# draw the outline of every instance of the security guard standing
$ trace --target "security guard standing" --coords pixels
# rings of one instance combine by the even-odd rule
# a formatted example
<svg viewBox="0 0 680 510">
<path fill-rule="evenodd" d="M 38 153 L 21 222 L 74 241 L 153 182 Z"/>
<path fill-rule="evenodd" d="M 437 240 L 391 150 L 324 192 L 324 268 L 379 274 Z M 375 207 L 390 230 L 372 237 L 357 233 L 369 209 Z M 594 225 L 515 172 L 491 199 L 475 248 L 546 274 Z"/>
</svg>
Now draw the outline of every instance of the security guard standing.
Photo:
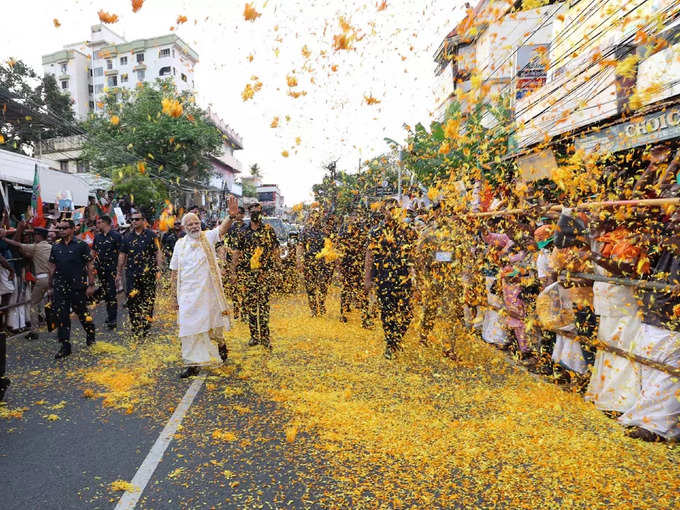
<svg viewBox="0 0 680 510">
<path fill-rule="evenodd" d="M 77 315 L 86 333 L 86 342 L 88 346 L 95 343 L 95 325 L 87 309 L 87 299 L 93 296 L 95 289 L 95 273 L 89 246 L 84 242 L 74 237 L 74 222 L 68 218 L 60 221 L 57 228 L 60 239 L 53 245 L 49 261 L 49 269 L 48 284 L 58 322 L 58 339 L 61 344 L 59 351 L 55 354 L 55 359 L 61 359 L 71 354 L 70 334 L 71 326 L 70 314 L 72 309 Z"/>
<path fill-rule="evenodd" d="M 275 261 L 278 256 L 278 241 L 274 229 L 269 225 L 262 222 L 262 206 L 258 203 L 253 203 L 248 206 L 250 217 L 250 223 L 241 228 L 237 237 L 236 248 L 232 253 L 232 263 L 231 272 L 232 284 L 236 285 L 236 278 L 239 273 L 243 275 L 243 287 L 244 291 L 243 308 L 249 322 L 250 336 L 249 346 L 262 345 L 268 349 L 272 350 L 269 327 L 271 279 Z"/>
<path fill-rule="evenodd" d="M 411 294 L 412 252 L 415 239 L 415 234 L 411 227 L 403 221 L 403 210 L 393 198 L 386 202 L 384 209 L 384 221 L 370 232 L 365 259 L 365 277 L 364 281 L 366 293 L 370 294 L 374 278 L 376 282 L 376 294 L 381 310 L 381 317 L 386 343 L 385 359 L 392 359 L 396 351 L 401 350 L 401 342 L 412 319 Z"/>
<path fill-rule="evenodd" d="M 343 255 L 340 261 L 339 268 L 342 284 L 340 304 L 340 319 L 343 323 L 348 321 L 346 315 L 350 310 L 353 301 L 357 306 L 362 312 L 362 326 L 366 328 L 370 327 L 369 318 L 369 307 L 368 298 L 364 290 L 362 281 L 364 265 L 364 260 L 368 234 L 358 215 L 349 216 L 339 233 L 338 238 L 340 249 Z"/>
<path fill-rule="evenodd" d="M 328 288 L 333 272 L 333 267 L 321 258 L 316 257 L 324 249 L 324 239 L 328 236 L 322 228 L 322 215 L 316 211 L 310 219 L 310 223 L 302 230 L 297 248 L 298 271 L 303 275 L 305 288 L 308 296 L 309 305 L 313 316 L 320 316 L 326 313 L 325 303 Z"/>
<path fill-rule="evenodd" d="M 422 305 L 422 315 L 420 335 L 420 343 L 425 346 L 429 345 L 431 332 L 433 331 L 438 311 L 446 320 L 447 327 L 445 335 L 447 339 L 448 346 L 444 348 L 444 354 L 455 359 L 455 338 L 452 326 L 454 317 L 460 316 L 460 296 L 456 294 L 461 285 L 456 285 L 456 253 L 455 239 L 442 214 L 441 204 L 437 203 L 433 208 L 431 223 L 422 232 L 417 242 L 418 263 L 415 271 L 417 288 L 419 292 Z"/>
<path fill-rule="evenodd" d="M 132 230 L 123 237 L 118 260 L 116 283 L 120 286 L 124 267 L 126 271 L 126 290 L 128 294 L 127 304 L 133 335 L 143 338 L 147 336 L 151 326 L 155 302 L 155 291 L 156 281 L 160 278 L 163 265 L 163 256 L 158 237 L 154 232 L 146 227 L 145 218 L 141 211 L 135 211 L 131 214 Z"/>
<path fill-rule="evenodd" d="M 103 298 L 106 302 L 107 316 L 106 324 L 109 329 L 114 329 L 117 324 L 117 314 L 118 308 L 116 282 L 116 272 L 119 253 L 122 242 L 122 235 L 112 229 L 112 221 L 109 216 L 104 215 L 97 219 L 98 227 L 100 232 L 95 236 L 92 250 L 95 257 L 95 265 L 100 285 L 99 298 Z"/>
</svg>

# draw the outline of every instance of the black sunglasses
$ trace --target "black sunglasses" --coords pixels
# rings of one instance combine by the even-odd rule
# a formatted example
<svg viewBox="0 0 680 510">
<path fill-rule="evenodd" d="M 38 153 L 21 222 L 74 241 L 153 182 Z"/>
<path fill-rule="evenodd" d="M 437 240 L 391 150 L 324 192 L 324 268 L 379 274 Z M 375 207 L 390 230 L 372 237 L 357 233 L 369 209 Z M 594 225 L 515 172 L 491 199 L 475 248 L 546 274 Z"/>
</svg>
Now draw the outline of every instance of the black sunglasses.
<svg viewBox="0 0 680 510">
<path fill-rule="evenodd" d="M 71 228 L 73 227 L 68 226 L 64 227 L 62 226 L 58 226 L 57 229 L 60 230 L 66 230 Z"/>
<path fill-rule="evenodd" d="M 132 221 L 140 221 L 144 219 L 141 217 L 135 217 L 130 219 L 132 219 Z"/>
</svg>

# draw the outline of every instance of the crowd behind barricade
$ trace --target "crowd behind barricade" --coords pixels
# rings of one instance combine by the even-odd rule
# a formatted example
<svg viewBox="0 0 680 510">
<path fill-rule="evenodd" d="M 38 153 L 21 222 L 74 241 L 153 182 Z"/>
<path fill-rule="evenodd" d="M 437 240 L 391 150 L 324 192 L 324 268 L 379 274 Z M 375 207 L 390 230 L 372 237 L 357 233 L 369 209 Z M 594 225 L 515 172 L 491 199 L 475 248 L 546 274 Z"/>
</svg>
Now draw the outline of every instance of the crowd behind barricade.
<svg viewBox="0 0 680 510">
<path fill-rule="evenodd" d="M 680 156 L 668 162 L 657 156 L 639 179 L 634 179 L 631 192 L 620 189 L 622 198 L 660 199 L 568 207 L 559 206 L 559 193 L 544 192 L 532 206 L 503 211 L 461 212 L 460 204 L 443 197 L 426 209 L 421 201 L 406 209 L 393 198 L 341 217 L 317 207 L 307 216 L 303 230 L 283 242 L 263 219 L 259 204 L 229 214 L 229 225 L 215 246 L 225 292 L 233 304 L 233 318 L 249 323 L 250 345 L 273 349 L 269 329 L 269 295 L 305 290 L 312 317 L 326 315 L 326 296 L 336 273 L 340 289 L 339 321 L 347 323 L 352 307 L 360 312 L 362 327 L 369 329 L 379 318 L 386 343 L 385 358 L 393 359 L 403 347 L 403 339 L 414 318 L 422 347 L 441 343 L 445 356 L 457 360 L 456 343 L 461 327 L 478 331 L 483 340 L 514 355 L 526 367 L 582 392 L 585 398 L 627 427 L 628 435 L 648 441 L 680 438 L 680 214 L 674 207 L 678 184 L 665 182 L 676 172 Z M 46 227 L 31 227 L 22 221 L 10 229 L 6 215 L 0 233 L 0 291 L 5 331 L 12 333 L 27 331 L 27 338 L 37 339 L 39 325 L 45 320 L 49 330 L 56 329 L 60 347 L 55 359 L 70 355 L 70 311 L 78 314 L 89 345 L 95 342 L 96 327 L 87 307 L 97 300 L 106 303 L 106 328 L 118 328 L 118 300 L 123 288 L 132 335 L 143 342 L 152 324 L 157 284 L 171 261 L 176 242 L 186 234 L 178 217 L 162 227 L 151 216 L 126 204 L 117 203 L 125 212 L 125 224 L 118 224 L 110 213 L 115 203 L 112 196 L 106 205 L 92 203 L 77 225 L 68 213 L 48 213 Z M 222 228 L 197 207 L 191 207 L 201 231 Z M 432 336 L 438 316 L 446 328 L 439 341 Z M 181 377 L 195 376 L 199 369 L 191 364 Z M 220 343 L 220 357 L 227 359 L 226 346 Z"/>
</svg>

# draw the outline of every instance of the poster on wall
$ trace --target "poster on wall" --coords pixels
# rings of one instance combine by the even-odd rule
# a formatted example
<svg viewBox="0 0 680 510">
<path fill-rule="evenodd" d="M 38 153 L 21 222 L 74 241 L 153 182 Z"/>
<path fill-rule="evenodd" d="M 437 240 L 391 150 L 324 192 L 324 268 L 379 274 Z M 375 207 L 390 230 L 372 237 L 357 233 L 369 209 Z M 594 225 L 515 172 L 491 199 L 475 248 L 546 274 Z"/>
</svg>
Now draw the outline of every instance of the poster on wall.
<svg viewBox="0 0 680 510">
<path fill-rule="evenodd" d="M 516 93 L 516 100 L 521 99 L 535 90 L 542 87 L 546 83 L 547 71 L 544 57 L 549 51 L 550 44 L 542 44 L 538 45 L 528 45 L 520 47 L 517 51 Z"/>
</svg>

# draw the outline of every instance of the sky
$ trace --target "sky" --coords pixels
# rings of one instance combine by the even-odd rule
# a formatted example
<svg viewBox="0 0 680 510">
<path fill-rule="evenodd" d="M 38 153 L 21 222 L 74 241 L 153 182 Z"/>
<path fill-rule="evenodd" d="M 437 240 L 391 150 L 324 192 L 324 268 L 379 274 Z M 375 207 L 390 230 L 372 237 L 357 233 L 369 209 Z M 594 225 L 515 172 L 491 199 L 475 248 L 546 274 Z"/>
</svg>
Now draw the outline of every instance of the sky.
<svg viewBox="0 0 680 510">
<path fill-rule="evenodd" d="M 174 32 L 198 53 L 200 60 L 194 71 L 198 100 L 203 107 L 210 106 L 243 137 L 244 150 L 235 152 L 247 175 L 250 165 L 257 163 L 262 170 L 264 183 L 278 183 L 288 205 L 311 200 L 312 185 L 320 181 L 324 173 L 323 165 L 338 159 L 338 169 L 356 172 L 360 162 L 389 150 L 383 137 L 404 141 L 404 124 L 430 123 L 437 99 L 433 55 L 443 38 L 463 16 L 464 2 L 457 0 L 386 0 L 386 8 L 379 10 L 382 0 L 363 1 L 345 0 L 255 0 L 252 4 L 261 15 L 253 22 L 244 20 L 244 0 L 145 0 L 139 12 L 133 14 L 130 0 L 2 0 L 2 29 L 0 33 L 0 59 L 20 58 L 42 73 L 41 55 L 59 51 L 64 45 L 89 39 L 90 26 L 99 23 L 97 12 L 101 9 L 119 15 L 119 22 L 107 26 L 128 40 L 154 37 Z M 340 17 L 349 23 L 357 38 L 350 50 L 333 50 L 333 36 L 341 34 Z M 241 94 L 247 84 L 256 79 L 263 84 L 251 100 L 243 101 Z M 290 90 L 286 77 L 294 75 L 299 85 Z M 297 98 L 290 97 L 288 90 L 307 93 Z M 175 24 L 179 15 L 187 16 L 187 23 Z M 380 103 L 367 104 L 366 97 L 376 98 Z M 279 117 L 279 127 L 271 128 L 273 118 Z M 305 46 L 310 56 L 302 54 Z"/>
</svg>

